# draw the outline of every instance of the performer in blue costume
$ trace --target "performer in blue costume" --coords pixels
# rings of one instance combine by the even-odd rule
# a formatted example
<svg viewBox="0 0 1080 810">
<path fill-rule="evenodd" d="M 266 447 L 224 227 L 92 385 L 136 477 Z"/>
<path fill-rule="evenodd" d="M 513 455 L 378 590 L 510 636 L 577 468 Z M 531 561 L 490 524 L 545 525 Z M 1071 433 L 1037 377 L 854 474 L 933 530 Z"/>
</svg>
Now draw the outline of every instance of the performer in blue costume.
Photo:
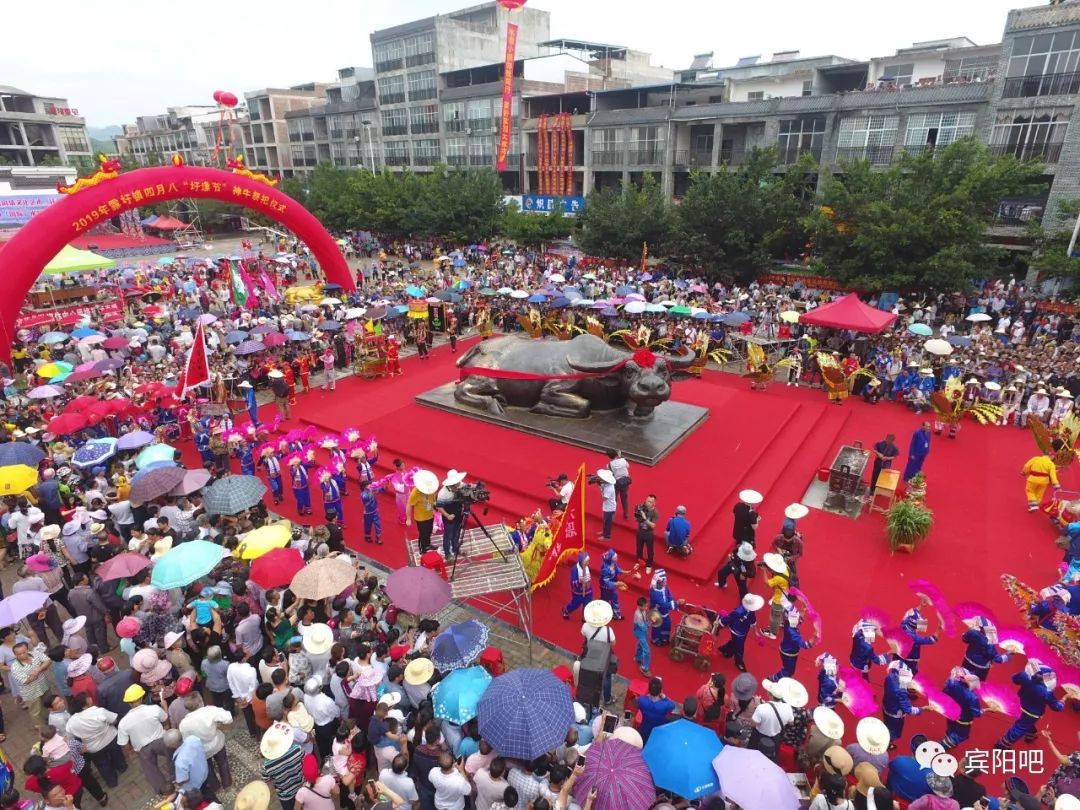
<svg viewBox="0 0 1080 810">
<path fill-rule="evenodd" d="M 913 674 L 918 674 L 919 665 L 921 657 L 921 650 L 923 646 L 935 644 L 938 640 L 936 635 L 925 635 L 928 628 L 928 622 L 917 607 L 907 611 L 903 616 L 900 627 L 911 640 L 910 650 L 906 654 L 894 656 L 906 664 Z"/>
<path fill-rule="evenodd" d="M 888 670 L 884 683 L 884 690 L 882 702 L 883 721 L 889 730 L 891 743 L 890 749 L 895 747 L 895 742 L 903 735 L 904 720 L 907 715 L 916 716 L 921 713 L 921 709 L 912 705 L 907 691 L 914 674 L 902 660 L 896 660 L 888 663 Z"/>
<path fill-rule="evenodd" d="M 238 386 L 243 392 L 246 407 L 249 413 L 251 424 L 258 426 L 260 423 L 258 419 L 257 402 L 255 391 L 252 385 L 248 380 L 244 380 Z"/>
<path fill-rule="evenodd" d="M 984 683 L 988 678 L 992 664 L 1008 662 L 1010 654 L 997 651 L 996 647 L 998 640 L 997 629 L 990 620 L 982 616 L 977 616 L 965 621 L 969 628 L 961 637 L 961 641 L 967 645 L 962 666 Z"/>
<path fill-rule="evenodd" d="M 328 448 L 328 453 L 331 462 L 330 466 L 332 473 L 340 491 L 340 495 L 344 497 L 348 495 L 347 477 L 345 473 L 347 462 L 347 457 L 345 451 L 336 445 Z"/>
<path fill-rule="evenodd" d="M 913 433 L 909 447 L 908 457 L 902 479 L 907 482 L 920 471 L 930 451 L 931 437 L 931 427 L 930 422 L 926 421 Z"/>
<path fill-rule="evenodd" d="M 261 451 L 261 463 L 266 471 L 268 480 L 272 494 L 274 504 L 276 505 L 281 503 L 283 499 L 283 485 L 280 462 L 274 454 L 274 449 L 269 445 L 265 445 Z"/>
<path fill-rule="evenodd" d="M 756 612 L 764 606 L 764 599 L 759 595 L 748 593 L 742 599 L 741 604 L 725 616 L 720 619 L 720 625 L 729 629 L 731 637 L 720 649 L 721 654 L 727 658 L 733 658 L 738 669 L 742 672 L 747 672 L 744 661 L 745 643 L 750 630 L 757 624 Z"/>
<path fill-rule="evenodd" d="M 974 691 L 980 684 L 979 678 L 963 667 L 955 667 L 951 670 L 949 678 L 944 685 L 943 692 L 954 700 L 960 706 L 961 714 L 957 721 L 947 720 L 946 733 L 941 745 L 947 750 L 966 741 L 970 735 L 972 722 L 983 714 L 978 695 Z"/>
<path fill-rule="evenodd" d="M 793 677 L 796 670 L 799 654 L 802 650 L 811 648 L 816 641 L 812 638 L 808 640 L 803 638 L 798 628 L 802 620 L 802 616 L 797 608 L 791 607 L 785 611 L 786 620 L 783 630 L 779 651 L 781 659 L 781 669 L 771 676 L 769 680 L 776 681 L 783 677 Z"/>
<path fill-rule="evenodd" d="M 308 470 L 298 455 L 292 455 L 289 459 L 291 486 L 296 500 L 298 513 L 303 516 L 312 513 Z"/>
<path fill-rule="evenodd" d="M 571 570 L 571 599 L 563 609 L 562 614 L 564 619 L 569 619 L 572 612 L 592 601 L 594 597 L 589 563 L 590 559 L 588 553 L 583 551 L 578 556 L 576 564 Z"/>
<path fill-rule="evenodd" d="M 667 577 L 665 569 L 657 569 L 654 573 L 649 592 L 650 611 L 655 610 L 661 615 L 661 622 L 652 628 L 651 639 L 654 646 L 663 646 L 669 644 L 671 631 L 671 612 L 677 608 L 678 604 L 667 585 Z"/>
<path fill-rule="evenodd" d="M 608 548 L 603 555 L 600 576 L 600 597 L 611 605 L 613 613 L 613 619 L 620 620 L 624 618 L 621 612 L 618 583 L 618 577 L 626 572 L 618 565 L 616 550 Z"/>
<path fill-rule="evenodd" d="M 836 706 L 840 701 L 843 692 L 838 679 L 838 660 L 827 652 L 818 656 L 815 662 L 819 668 L 818 677 L 818 692 L 817 699 L 819 704 L 830 708 Z"/>
<path fill-rule="evenodd" d="M 214 456 L 210 449 L 210 434 L 204 425 L 201 422 L 196 424 L 196 429 L 193 438 L 195 446 L 201 457 L 204 467 L 212 468 L 214 464 Z"/>
<path fill-rule="evenodd" d="M 887 655 L 875 653 L 873 645 L 877 636 L 877 625 L 867 621 L 860 621 L 854 627 L 852 633 L 852 647 L 849 660 L 853 668 L 861 672 L 865 680 L 869 680 L 870 667 L 874 664 L 885 665 L 890 661 Z"/>
<path fill-rule="evenodd" d="M 1054 697 L 1053 692 L 1057 685 L 1056 672 L 1037 659 L 1029 658 L 1025 669 L 1012 677 L 1012 681 L 1019 686 L 1018 694 L 1021 705 L 1021 715 L 995 744 L 995 748 L 1010 748 L 1023 737 L 1028 744 L 1036 742 L 1036 723 L 1045 714 L 1046 707 L 1059 712 L 1063 710 L 1064 702 Z"/>
<path fill-rule="evenodd" d="M 339 526 L 344 529 L 344 515 L 342 505 L 340 488 L 332 474 L 327 469 L 320 477 L 320 484 L 324 505 L 324 513 L 328 520 L 332 511 L 339 519 Z"/>
<path fill-rule="evenodd" d="M 1039 594 L 1041 599 L 1030 606 L 1028 613 L 1030 617 L 1035 620 L 1041 628 L 1056 633 L 1060 632 L 1057 626 L 1056 613 L 1061 612 L 1067 612 L 1067 606 L 1071 601 L 1071 592 L 1058 583 L 1042 589 Z"/>
</svg>

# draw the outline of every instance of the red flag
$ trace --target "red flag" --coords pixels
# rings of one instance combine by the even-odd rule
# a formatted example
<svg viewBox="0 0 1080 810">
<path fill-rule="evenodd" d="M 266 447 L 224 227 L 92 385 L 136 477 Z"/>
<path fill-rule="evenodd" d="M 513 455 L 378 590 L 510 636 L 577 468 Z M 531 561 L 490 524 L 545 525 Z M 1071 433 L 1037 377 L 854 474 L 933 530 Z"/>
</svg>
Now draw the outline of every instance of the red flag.
<svg viewBox="0 0 1080 810">
<path fill-rule="evenodd" d="M 175 391 L 175 398 L 183 399 L 187 392 L 199 385 L 210 381 L 210 372 L 203 328 L 203 323 L 197 322 L 194 340 L 185 367 Z"/>
<path fill-rule="evenodd" d="M 586 478 L 585 463 L 580 466 L 575 480 L 574 489 L 558 527 L 554 533 L 552 542 L 542 562 L 532 585 L 533 591 L 546 585 L 555 577 L 558 567 L 567 557 L 575 556 L 585 549 L 585 508 Z"/>
</svg>

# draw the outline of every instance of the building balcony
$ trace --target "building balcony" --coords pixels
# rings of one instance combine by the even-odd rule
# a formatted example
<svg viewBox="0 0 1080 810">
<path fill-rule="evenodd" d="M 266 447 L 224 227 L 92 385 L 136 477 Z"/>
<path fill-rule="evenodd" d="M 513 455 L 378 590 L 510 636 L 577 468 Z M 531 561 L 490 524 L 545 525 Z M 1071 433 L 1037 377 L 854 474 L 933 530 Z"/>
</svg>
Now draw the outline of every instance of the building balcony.
<svg viewBox="0 0 1080 810">
<path fill-rule="evenodd" d="M 396 136 L 408 134 L 408 127 L 404 124 L 399 125 L 383 126 L 382 131 L 383 136 Z"/>
<path fill-rule="evenodd" d="M 292 163 L 294 167 L 313 167 L 317 165 L 317 159 L 313 157 L 292 157 Z"/>
<path fill-rule="evenodd" d="M 1018 143 L 1014 144 L 990 144 L 989 149 L 992 155 L 1003 156 L 1011 155 L 1020 160 L 1035 160 L 1047 163 L 1057 163 L 1062 151 L 1063 143 Z"/>
<path fill-rule="evenodd" d="M 411 130 L 413 134 L 439 133 L 439 125 L 438 121 L 417 122 L 413 121 L 411 125 Z"/>
<path fill-rule="evenodd" d="M 433 52 L 425 52 L 425 53 L 406 55 L 406 66 L 411 67 L 426 65 L 435 63 L 436 59 L 436 54 Z"/>
<path fill-rule="evenodd" d="M 1080 91 L 1080 72 L 1070 72 L 1066 73 L 1055 73 L 1006 78 L 1003 84 L 1002 98 L 1015 98 L 1074 95 Z"/>
<path fill-rule="evenodd" d="M 467 129 L 474 133 L 479 132 L 491 131 L 496 129 L 496 119 L 492 118 L 484 118 L 480 119 L 468 119 L 467 124 Z"/>
<path fill-rule="evenodd" d="M 399 93 L 388 93 L 380 95 L 379 102 L 384 105 L 402 103 L 406 101 L 406 96 L 404 92 Z"/>
<path fill-rule="evenodd" d="M 385 164 L 388 166 L 406 166 L 410 165 L 410 159 L 408 155 L 396 154 L 388 154 L 385 158 Z"/>
<path fill-rule="evenodd" d="M 1006 228 L 1010 227 L 1025 229 L 1029 224 L 1042 222 L 1046 199 L 1040 198 L 1013 198 L 1000 201 L 994 217 L 992 227 L 997 228 Z"/>
<path fill-rule="evenodd" d="M 446 155 L 446 164 L 452 167 L 463 167 L 469 164 L 467 155 L 457 154 Z"/>
<path fill-rule="evenodd" d="M 712 167 L 712 154 L 711 150 L 678 150 L 675 152 L 674 163 L 676 170 L 686 170 L 698 167 Z"/>
<path fill-rule="evenodd" d="M 798 161 L 801 156 L 805 154 L 810 154 L 816 161 L 820 162 L 822 149 L 819 145 L 818 147 L 794 147 L 779 150 L 778 162 L 782 165 L 788 165 L 793 164 Z"/>
<path fill-rule="evenodd" d="M 401 69 L 403 67 L 404 63 L 402 58 L 397 58 L 375 63 L 375 72 L 380 73 Z"/>
<path fill-rule="evenodd" d="M 330 139 L 335 140 L 342 140 L 345 136 L 345 131 L 340 129 L 330 129 L 328 134 Z"/>
<path fill-rule="evenodd" d="M 639 166 L 658 166 L 663 164 L 665 160 L 665 150 L 661 147 L 647 149 L 630 149 L 628 159 L 630 165 Z"/>
<path fill-rule="evenodd" d="M 467 121 L 460 119 L 449 119 L 443 121 L 443 128 L 446 133 L 464 133 L 468 128 Z"/>
<path fill-rule="evenodd" d="M 619 166 L 623 165 L 625 159 L 625 155 L 622 149 L 608 149 L 594 150 L 592 154 L 592 162 L 594 166 Z"/>
<path fill-rule="evenodd" d="M 438 154 L 418 154 L 413 157 L 413 165 L 420 166 L 432 166 L 441 161 Z"/>
<path fill-rule="evenodd" d="M 437 97 L 437 89 L 433 87 L 428 88 L 410 89 L 408 95 L 409 101 L 415 101 L 433 99 Z"/>
<path fill-rule="evenodd" d="M 469 156 L 469 165 L 476 167 L 493 167 L 495 163 L 495 155 L 492 153 L 486 153 L 484 154 L 473 154 Z"/>
<path fill-rule="evenodd" d="M 892 162 L 895 149 L 893 146 L 859 146 L 855 147 L 837 147 L 835 158 L 836 162 L 866 161 L 874 165 L 887 165 Z"/>
<path fill-rule="evenodd" d="M 749 153 L 746 149 L 740 148 L 721 148 L 719 156 L 719 161 L 721 165 L 735 166 L 745 164 Z"/>
</svg>

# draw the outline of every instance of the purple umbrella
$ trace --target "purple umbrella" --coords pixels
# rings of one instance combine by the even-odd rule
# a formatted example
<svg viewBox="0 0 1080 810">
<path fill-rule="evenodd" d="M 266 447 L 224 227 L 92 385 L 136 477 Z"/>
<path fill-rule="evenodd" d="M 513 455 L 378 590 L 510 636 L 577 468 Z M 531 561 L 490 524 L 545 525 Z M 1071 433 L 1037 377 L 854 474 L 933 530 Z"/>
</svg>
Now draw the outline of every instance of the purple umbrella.
<svg viewBox="0 0 1080 810">
<path fill-rule="evenodd" d="M 725 797 L 745 808 L 769 808 L 773 810 L 796 810 L 800 805 L 799 796 L 783 769 L 764 756 L 760 751 L 726 745 L 712 761 L 713 768 L 720 782 L 721 791 Z"/>
<path fill-rule="evenodd" d="M 386 582 L 386 592 L 397 607 L 413 615 L 432 614 L 438 612 L 449 603 L 451 596 L 451 589 L 449 584 L 433 571 L 424 567 L 413 566 L 398 569 L 391 573 Z"/>
<path fill-rule="evenodd" d="M 256 326 L 256 327 L 250 330 L 250 334 L 254 335 L 258 335 L 271 333 L 276 331 L 276 328 L 266 324 Z"/>
<path fill-rule="evenodd" d="M 153 434 L 146 431 L 135 431 L 121 435 L 117 443 L 117 450 L 132 450 L 141 448 L 152 443 L 156 439 Z"/>
<path fill-rule="evenodd" d="M 125 365 L 125 360 L 118 358 L 109 358 L 109 359 L 101 361 L 96 364 L 96 368 L 101 371 L 104 372 L 121 368 Z"/>
<path fill-rule="evenodd" d="M 250 340 L 246 340 L 237 345 L 234 349 L 234 355 L 245 355 L 252 354 L 264 351 L 266 347 L 261 341 Z"/>
<path fill-rule="evenodd" d="M 197 322 L 204 325 L 208 325 L 213 323 L 217 321 L 217 317 L 210 313 L 203 313 L 197 317 Z"/>
<path fill-rule="evenodd" d="M 593 810 L 647 810 L 656 802 L 656 791 L 651 774 L 644 760 L 640 749 L 619 739 L 609 738 L 590 745 L 583 772 L 575 782 L 572 791 L 576 800 L 583 806 L 591 789 L 595 787 L 597 791 L 597 799 Z"/>
<path fill-rule="evenodd" d="M 41 609 L 48 597 L 48 593 L 41 591 L 20 591 L 0 601 L 0 626 L 10 626 L 15 624 L 31 613 Z"/>
</svg>

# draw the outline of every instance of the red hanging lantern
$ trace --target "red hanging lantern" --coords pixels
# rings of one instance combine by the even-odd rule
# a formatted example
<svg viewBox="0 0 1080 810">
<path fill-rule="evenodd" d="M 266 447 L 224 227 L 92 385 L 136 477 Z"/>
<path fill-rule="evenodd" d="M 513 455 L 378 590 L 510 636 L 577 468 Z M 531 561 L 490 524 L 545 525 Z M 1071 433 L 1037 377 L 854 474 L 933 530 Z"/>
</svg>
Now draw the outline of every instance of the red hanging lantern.
<svg viewBox="0 0 1080 810">
<path fill-rule="evenodd" d="M 238 104 L 238 98 L 232 93 L 227 91 L 223 91 L 216 97 L 218 102 L 226 107 L 233 108 Z"/>
<path fill-rule="evenodd" d="M 524 6 L 527 0 L 498 0 L 499 5 L 500 5 L 506 9 L 511 11 L 519 9 Z"/>
</svg>

